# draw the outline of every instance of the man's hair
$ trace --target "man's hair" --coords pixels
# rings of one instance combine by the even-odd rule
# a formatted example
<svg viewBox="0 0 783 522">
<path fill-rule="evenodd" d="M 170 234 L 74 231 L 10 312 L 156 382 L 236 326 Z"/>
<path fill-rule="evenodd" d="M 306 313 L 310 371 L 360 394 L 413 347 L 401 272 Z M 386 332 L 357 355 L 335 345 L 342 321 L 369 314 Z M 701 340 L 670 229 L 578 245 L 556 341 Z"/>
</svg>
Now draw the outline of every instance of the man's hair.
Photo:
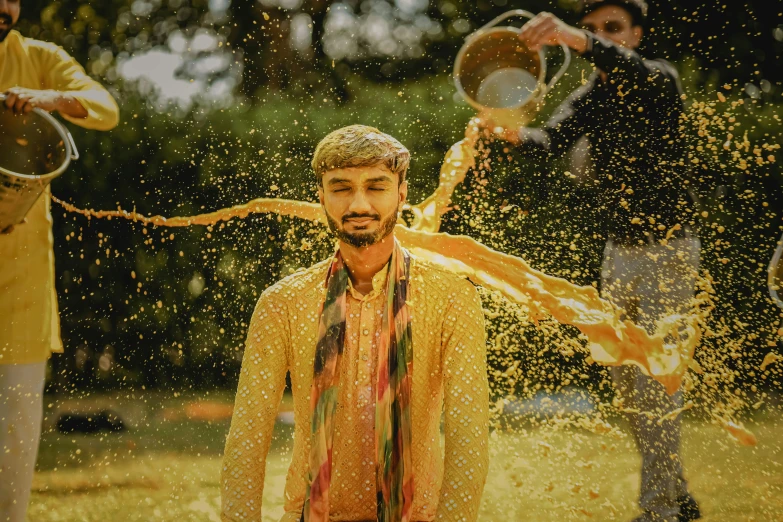
<svg viewBox="0 0 783 522">
<path fill-rule="evenodd" d="M 648 6 L 645 0 L 584 0 L 583 3 L 581 16 L 583 17 L 600 8 L 606 6 L 616 6 L 624 9 L 632 16 L 632 25 L 644 26 L 647 20 Z"/>
<path fill-rule="evenodd" d="M 317 177 L 320 187 L 324 173 L 336 169 L 356 167 L 369 167 L 381 165 L 386 167 L 392 172 L 398 174 L 400 184 L 405 180 L 410 161 L 410 152 L 396 139 L 389 135 L 384 133 L 373 127 L 362 125 L 352 125 L 333 131 L 320 141 L 315 150 L 312 162 L 312 167 Z"/>
</svg>

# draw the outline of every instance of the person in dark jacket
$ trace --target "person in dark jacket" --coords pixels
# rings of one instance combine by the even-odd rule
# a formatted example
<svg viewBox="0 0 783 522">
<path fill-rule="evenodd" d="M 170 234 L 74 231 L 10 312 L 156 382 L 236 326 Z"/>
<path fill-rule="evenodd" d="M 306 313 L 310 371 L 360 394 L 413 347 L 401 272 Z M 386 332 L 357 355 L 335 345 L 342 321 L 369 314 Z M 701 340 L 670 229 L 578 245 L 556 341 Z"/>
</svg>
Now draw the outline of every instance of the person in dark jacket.
<svg viewBox="0 0 783 522">
<path fill-rule="evenodd" d="M 540 128 L 502 129 L 503 137 L 520 148 L 533 161 L 557 158 L 573 152 L 575 144 L 587 144 L 596 192 L 606 238 L 601 280 L 602 295 L 616 304 L 628 318 L 653 332 L 657 320 L 687 307 L 693 297 L 699 262 L 700 244 L 696 233 L 693 203 L 689 195 L 685 146 L 680 128 L 683 111 L 682 93 L 676 69 L 664 60 L 645 60 L 635 51 L 643 35 L 648 6 L 641 0 L 586 0 L 579 29 L 571 26 L 549 13 L 540 13 L 521 28 L 520 40 L 534 50 L 546 45 L 565 45 L 594 64 L 596 71 L 562 103 L 548 122 Z M 635 521 L 687 521 L 700 518 L 699 507 L 688 491 L 679 455 L 680 423 L 677 419 L 658 422 L 661 416 L 683 405 L 681 391 L 669 397 L 661 385 L 632 366 L 611 369 L 625 409 L 641 412 L 629 414 L 632 431 L 642 457 L 640 504 L 643 512 Z"/>
</svg>

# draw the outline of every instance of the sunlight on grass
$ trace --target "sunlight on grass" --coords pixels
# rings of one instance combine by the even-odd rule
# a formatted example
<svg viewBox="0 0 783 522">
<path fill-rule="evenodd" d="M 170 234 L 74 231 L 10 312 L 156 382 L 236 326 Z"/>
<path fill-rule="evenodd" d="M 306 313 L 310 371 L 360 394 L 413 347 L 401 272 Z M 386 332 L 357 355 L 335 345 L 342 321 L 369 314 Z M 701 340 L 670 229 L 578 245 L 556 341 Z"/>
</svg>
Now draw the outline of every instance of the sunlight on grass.
<svg viewBox="0 0 783 522">
<path fill-rule="evenodd" d="M 151 414 L 150 419 L 123 433 L 107 435 L 67 435 L 50 431 L 44 435 L 29 514 L 30 521 L 219 521 L 219 486 L 220 456 L 228 422 L 173 421 Z M 630 437 L 615 438 L 574 430 L 533 429 L 492 434 L 492 462 L 479 520 L 496 521 L 628 520 L 636 513 L 639 461 Z M 721 428 L 697 421 L 686 422 L 683 429 L 683 456 L 691 488 L 706 514 L 704 521 L 774 521 L 783 517 L 783 467 L 781 453 L 783 431 L 779 419 L 767 419 L 753 427 L 760 441 L 757 448 L 742 447 L 734 443 Z M 268 463 L 264 503 L 264 521 L 278 521 L 283 512 L 283 487 L 290 457 L 292 428 L 279 423 Z"/>
</svg>

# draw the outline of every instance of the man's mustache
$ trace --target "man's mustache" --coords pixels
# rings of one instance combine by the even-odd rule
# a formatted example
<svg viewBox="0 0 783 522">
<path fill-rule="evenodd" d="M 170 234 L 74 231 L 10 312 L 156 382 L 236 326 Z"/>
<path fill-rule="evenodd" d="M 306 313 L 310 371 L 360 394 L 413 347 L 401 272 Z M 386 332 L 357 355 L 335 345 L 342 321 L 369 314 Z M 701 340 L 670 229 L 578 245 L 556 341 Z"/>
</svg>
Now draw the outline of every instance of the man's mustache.
<svg viewBox="0 0 783 522">
<path fill-rule="evenodd" d="M 0 13 L 0 23 L 4 23 L 6 25 L 11 25 L 13 21 L 10 15 L 9 15 L 5 13 Z"/>
<path fill-rule="evenodd" d="M 380 221 L 380 214 L 360 213 L 350 213 L 344 215 L 341 219 L 344 224 L 351 219 L 357 219 L 368 218 Z"/>
</svg>

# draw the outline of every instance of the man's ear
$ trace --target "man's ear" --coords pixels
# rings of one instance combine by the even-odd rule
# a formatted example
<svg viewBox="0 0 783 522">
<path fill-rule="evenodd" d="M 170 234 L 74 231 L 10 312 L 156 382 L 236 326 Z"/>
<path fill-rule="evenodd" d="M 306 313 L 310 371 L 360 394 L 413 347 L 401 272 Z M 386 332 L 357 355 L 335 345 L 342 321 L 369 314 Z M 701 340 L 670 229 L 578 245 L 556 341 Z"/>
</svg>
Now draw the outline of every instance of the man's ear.
<svg viewBox="0 0 783 522">
<path fill-rule="evenodd" d="M 641 25 L 637 25 L 632 28 L 633 35 L 634 41 L 630 43 L 632 44 L 631 47 L 635 49 L 635 48 L 639 47 L 642 38 L 644 34 L 644 30 Z"/>
<path fill-rule="evenodd" d="M 407 180 L 405 181 L 404 181 L 399 185 L 398 192 L 400 200 L 399 201 L 400 205 L 405 203 L 407 199 L 408 188 L 408 184 Z"/>
<path fill-rule="evenodd" d="M 324 191 L 323 186 L 319 186 L 318 189 L 318 193 L 319 201 L 321 206 L 324 207 Z"/>
</svg>

